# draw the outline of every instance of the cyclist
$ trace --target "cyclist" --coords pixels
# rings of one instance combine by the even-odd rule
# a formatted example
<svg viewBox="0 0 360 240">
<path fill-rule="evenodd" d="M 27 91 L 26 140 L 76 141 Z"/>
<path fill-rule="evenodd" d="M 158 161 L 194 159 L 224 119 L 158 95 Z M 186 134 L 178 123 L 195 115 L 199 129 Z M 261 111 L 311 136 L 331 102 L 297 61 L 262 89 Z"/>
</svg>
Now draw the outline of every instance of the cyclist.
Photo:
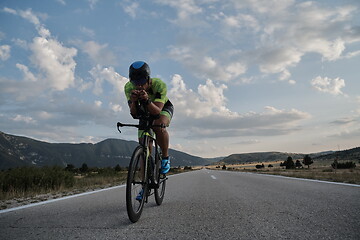
<svg viewBox="0 0 360 240">
<path fill-rule="evenodd" d="M 167 86 L 160 78 L 150 78 L 150 69 L 147 63 L 142 61 L 138 61 L 131 64 L 129 68 L 129 82 L 126 83 L 124 89 L 130 110 L 130 113 L 134 119 L 138 119 L 141 113 L 145 110 L 141 107 L 145 106 L 154 120 L 153 124 L 158 125 L 162 124 L 168 127 L 173 115 L 174 108 L 167 96 Z M 168 153 L 169 139 L 169 135 L 166 128 L 153 127 L 153 131 L 155 132 L 158 143 L 162 151 L 161 173 L 164 174 L 168 173 L 170 169 L 170 158 Z M 139 141 L 141 141 L 142 130 L 138 131 Z"/>
</svg>

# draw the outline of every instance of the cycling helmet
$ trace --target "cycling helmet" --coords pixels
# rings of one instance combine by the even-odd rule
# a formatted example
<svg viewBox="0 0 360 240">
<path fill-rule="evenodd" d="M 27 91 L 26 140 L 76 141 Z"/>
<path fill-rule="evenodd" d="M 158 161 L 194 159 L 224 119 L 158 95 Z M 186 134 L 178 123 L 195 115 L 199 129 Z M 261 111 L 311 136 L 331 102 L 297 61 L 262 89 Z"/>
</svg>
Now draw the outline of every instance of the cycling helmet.
<svg viewBox="0 0 360 240">
<path fill-rule="evenodd" d="M 150 69 L 147 63 L 146 63 L 142 61 L 137 61 L 133 63 L 132 63 L 129 68 L 129 78 L 132 83 L 136 85 L 142 85 L 146 83 L 150 78 Z"/>
</svg>

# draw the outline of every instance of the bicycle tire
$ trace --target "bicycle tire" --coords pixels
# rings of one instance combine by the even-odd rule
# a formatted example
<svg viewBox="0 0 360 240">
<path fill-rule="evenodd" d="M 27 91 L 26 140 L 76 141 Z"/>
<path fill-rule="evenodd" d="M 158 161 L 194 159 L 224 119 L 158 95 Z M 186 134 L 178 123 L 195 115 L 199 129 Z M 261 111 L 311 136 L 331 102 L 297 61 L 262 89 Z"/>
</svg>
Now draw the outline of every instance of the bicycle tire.
<svg viewBox="0 0 360 240">
<path fill-rule="evenodd" d="M 144 175 L 145 166 L 144 159 L 145 159 L 144 154 L 144 150 L 142 146 L 138 146 L 134 151 L 129 165 L 127 181 L 126 188 L 126 203 L 128 216 L 130 221 L 134 223 L 138 221 L 142 213 L 148 189 L 148 185 Z M 143 196 L 142 200 L 136 200 L 136 197 L 139 193 L 143 188 Z M 143 161 L 142 171 L 140 171 L 141 167 L 140 163 Z"/>
<path fill-rule="evenodd" d="M 166 177 L 165 175 L 160 173 L 161 167 L 161 159 L 159 153 L 157 157 L 156 155 L 156 161 L 154 175 L 159 186 L 154 190 L 155 200 L 157 205 L 161 205 L 163 201 L 165 193 L 166 181 Z"/>
</svg>

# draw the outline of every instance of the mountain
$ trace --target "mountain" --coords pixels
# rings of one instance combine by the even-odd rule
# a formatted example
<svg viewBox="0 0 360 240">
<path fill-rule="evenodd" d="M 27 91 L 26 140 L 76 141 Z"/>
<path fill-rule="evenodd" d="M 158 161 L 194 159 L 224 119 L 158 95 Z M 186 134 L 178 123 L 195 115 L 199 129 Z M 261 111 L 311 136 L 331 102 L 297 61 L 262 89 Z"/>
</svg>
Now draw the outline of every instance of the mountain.
<svg viewBox="0 0 360 240">
<path fill-rule="evenodd" d="M 359 162 L 360 160 L 360 147 L 355 147 L 357 148 L 354 148 L 346 150 L 333 152 L 329 152 L 320 156 L 315 157 L 314 160 L 334 160 L 336 159 L 342 161 L 340 160 L 347 161 L 354 161 Z"/>
<path fill-rule="evenodd" d="M 75 144 L 65 143 L 50 143 L 39 141 L 29 138 L 10 135 L 0 131 L 0 170 L 22 166 L 49 166 L 56 165 L 65 167 L 69 164 L 73 164 L 76 167 L 80 167 L 84 162 L 90 167 L 113 167 L 118 164 L 123 167 L 128 166 L 133 151 L 137 145 L 137 142 L 117 139 L 107 139 L 96 144 L 88 143 Z M 201 166 L 209 164 L 236 164 L 256 162 L 285 161 L 289 155 L 294 159 L 303 159 L 306 154 L 296 153 L 270 152 L 264 152 L 237 154 L 233 154 L 226 157 L 210 158 L 202 158 L 171 149 L 168 150 L 172 158 L 171 162 L 173 167 L 180 166 Z M 360 147 L 351 149 L 335 152 L 331 151 L 309 154 L 314 161 L 333 160 L 337 158 L 340 160 L 360 161 Z"/>
<path fill-rule="evenodd" d="M 56 165 L 65 167 L 68 164 L 72 164 L 76 167 L 80 167 L 84 162 L 90 167 L 113 167 L 118 164 L 121 166 L 128 166 L 132 153 L 138 142 L 115 139 L 107 139 L 96 144 L 88 143 L 73 144 L 67 143 L 50 143 L 39 141 L 25 137 L 15 136 L 0 132 L 0 169 L 5 169 L 23 166 L 51 166 Z M 169 153 L 172 158 L 172 166 L 187 166 L 204 165 L 209 164 L 212 160 L 190 155 L 170 148 Z"/>
<path fill-rule="evenodd" d="M 219 164 L 238 164 L 254 162 L 265 162 L 280 161 L 284 161 L 286 160 L 288 156 L 290 156 L 294 159 L 301 159 L 306 155 L 304 154 L 291 153 L 273 152 L 258 152 L 254 153 L 233 154 L 225 158 L 221 161 L 220 160 Z"/>
</svg>

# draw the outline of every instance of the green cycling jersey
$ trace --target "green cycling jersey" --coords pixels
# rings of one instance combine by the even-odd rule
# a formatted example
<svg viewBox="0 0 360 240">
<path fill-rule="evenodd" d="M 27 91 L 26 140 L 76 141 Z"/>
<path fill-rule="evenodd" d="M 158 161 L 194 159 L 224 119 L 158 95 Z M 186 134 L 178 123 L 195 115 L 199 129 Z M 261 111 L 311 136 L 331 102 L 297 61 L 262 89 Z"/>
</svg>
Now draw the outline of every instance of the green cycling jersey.
<svg viewBox="0 0 360 240">
<path fill-rule="evenodd" d="M 147 92 L 151 101 L 154 102 L 160 102 L 164 104 L 168 101 L 167 92 L 167 87 L 166 85 L 161 79 L 157 78 L 151 78 L 152 84 L 151 82 L 151 87 Z M 124 89 L 126 97 L 128 101 L 130 100 L 131 92 L 136 89 L 136 87 L 133 83 L 129 81 L 125 85 Z"/>
</svg>

